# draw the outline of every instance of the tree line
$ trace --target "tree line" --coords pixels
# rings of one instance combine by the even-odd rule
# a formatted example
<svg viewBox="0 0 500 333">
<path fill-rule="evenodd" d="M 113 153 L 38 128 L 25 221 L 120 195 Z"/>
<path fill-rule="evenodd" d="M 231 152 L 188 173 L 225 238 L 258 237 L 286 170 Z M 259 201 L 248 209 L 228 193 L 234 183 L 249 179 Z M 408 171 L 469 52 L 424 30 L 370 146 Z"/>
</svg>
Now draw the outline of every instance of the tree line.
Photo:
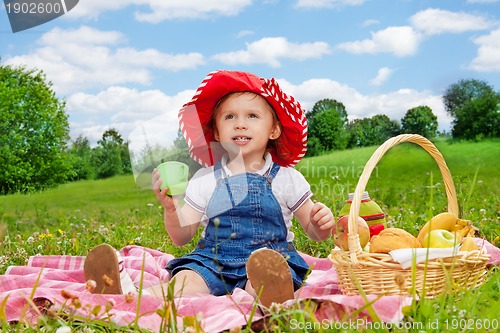
<svg viewBox="0 0 500 333">
<path fill-rule="evenodd" d="M 377 145 L 382 143 L 389 138 L 402 133 L 410 133 L 419 134 L 428 138 L 434 138 L 438 133 L 438 124 L 437 117 L 429 106 L 419 106 L 409 109 L 401 120 L 401 122 L 391 119 L 386 115 L 377 115 L 367 118 L 360 118 L 348 121 L 348 115 L 344 105 L 338 101 L 330 99 L 323 99 L 315 104 L 312 110 L 307 115 L 309 125 L 308 148 L 308 152 L 306 156 L 311 156 L 320 155 L 332 150 L 338 150 Z"/>
<path fill-rule="evenodd" d="M 82 180 L 101 179 L 123 174 L 129 174 L 132 172 L 129 152 L 128 147 L 128 142 L 124 141 L 122 137 L 116 129 L 112 128 L 105 131 L 95 147 L 91 147 L 89 140 L 81 135 L 73 141 L 67 151 L 69 161 L 72 166 L 72 171 L 69 177 L 69 181 Z"/>
<path fill-rule="evenodd" d="M 71 142 L 69 138 L 69 125 L 65 101 L 57 98 L 52 87 L 41 70 L 0 65 L 0 160 L 2 164 L 0 171 L 0 194 L 36 191 L 70 181 L 86 179 L 99 179 L 132 172 L 128 141 L 124 140 L 118 131 L 112 128 L 105 131 L 96 146 L 92 147 L 87 138 L 80 136 Z M 390 137 L 402 133 L 417 133 L 433 139 L 438 133 L 437 118 L 429 107 L 424 105 L 411 108 L 400 121 L 391 119 L 385 115 L 377 115 L 367 118 L 348 120 L 348 113 L 342 102 L 331 99 L 324 99 L 317 102 L 306 114 L 309 126 L 307 156 L 321 155 L 330 151 L 380 144 Z M 486 82 L 477 80 L 461 80 L 448 87 L 443 96 L 443 101 L 446 110 L 453 118 L 451 136 L 456 139 L 479 140 L 485 138 L 495 138 L 499 136 L 500 114 L 500 93 Z M 187 145 L 179 132 L 174 148 L 181 160 L 188 162 Z"/>
<path fill-rule="evenodd" d="M 414 107 L 408 110 L 400 121 L 392 119 L 385 115 L 377 115 L 367 118 L 360 118 L 349 121 L 347 110 L 341 102 L 331 99 L 324 99 L 317 102 L 307 114 L 309 128 L 307 156 L 320 155 L 330 151 L 377 145 L 381 144 L 389 138 L 402 133 L 414 133 L 432 139 L 439 135 L 451 135 L 455 139 L 478 140 L 485 138 L 494 138 L 500 136 L 500 92 L 496 92 L 493 87 L 482 81 L 470 79 L 471 80 L 461 80 L 449 86 L 442 97 L 446 112 L 453 118 L 451 133 L 439 133 L 437 117 L 429 106 L 423 105 Z"/>
</svg>

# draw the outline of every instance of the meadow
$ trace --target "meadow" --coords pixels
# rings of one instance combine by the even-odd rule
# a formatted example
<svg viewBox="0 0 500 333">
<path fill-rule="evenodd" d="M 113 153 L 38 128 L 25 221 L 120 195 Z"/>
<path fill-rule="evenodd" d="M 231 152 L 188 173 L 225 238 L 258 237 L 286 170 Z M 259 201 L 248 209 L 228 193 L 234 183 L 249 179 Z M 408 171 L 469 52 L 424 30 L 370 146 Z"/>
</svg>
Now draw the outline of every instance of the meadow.
<svg viewBox="0 0 500 333">
<path fill-rule="evenodd" d="M 131 175 L 96 181 L 83 181 L 65 184 L 53 189 L 29 195 L 18 194 L 0 197 L 0 253 L 0 275 L 11 265 L 25 265 L 30 255 L 42 254 L 85 255 L 90 248 L 104 242 L 118 248 L 131 244 L 141 245 L 179 256 L 192 250 L 196 244 L 197 237 L 188 245 L 181 248 L 172 244 L 163 228 L 163 212 L 151 190 L 138 189 Z M 446 210 L 447 201 L 438 167 L 431 157 L 419 147 L 411 144 L 402 144 L 391 149 L 376 167 L 366 188 L 370 195 L 388 215 L 390 225 L 402 228 L 414 234 L 431 217 Z M 460 209 L 460 217 L 471 221 L 480 231 L 481 237 L 500 247 L 500 171 L 498 167 L 500 152 L 500 141 L 466 142 L 450 142 L 439 139 L 435 144 L 445 158 L 454 180 Z M 500 307 L 500 273 L 497 268 L 493 268 L 486 283 L 477 290 L 465 290 L 457 294 L 446 295 L 430 300 L 421 300 L 405 310 L 406 323 L 464 323 L 470 326 L 439 326 L 425 331 L 465 332 L 474 323 L 474 331 L 481 332 L 497 331 L 478 323 L 498 323 L 498 311 Z M 296 167 L 310 183 L 315 199 L 329 205 L 336 216 L 343 205 L 349 192 L 353 192 L 365 164 L 377 147 L 370 147 L 337 152 L 304 160 Z M 295 244 L 300 251 L 316 256 L 326 257 L 334 245 L 331 239 L 318 243 L 310 242 L 301 229 L 295 228 L 296 237 Z M 290 322 L 298 319 L 313 324 L 314 318 L 304 318 L 303 313 L 292 309 L 276 315 L 273 331 L 285 332 L 290 330 Z M 95 323 L 92 327 L 93 331 L 127 332 L 129 329 Z M 42 332 L 43 328 L 32 328 L 21 326 L 8 326 L 4 323 L 1 330 Z M 398 332 L 417 331 L 407 327 L 392 330 Z M 57 322 L 64 326 L 65 321 L 62 316 Z"/>
</svg>

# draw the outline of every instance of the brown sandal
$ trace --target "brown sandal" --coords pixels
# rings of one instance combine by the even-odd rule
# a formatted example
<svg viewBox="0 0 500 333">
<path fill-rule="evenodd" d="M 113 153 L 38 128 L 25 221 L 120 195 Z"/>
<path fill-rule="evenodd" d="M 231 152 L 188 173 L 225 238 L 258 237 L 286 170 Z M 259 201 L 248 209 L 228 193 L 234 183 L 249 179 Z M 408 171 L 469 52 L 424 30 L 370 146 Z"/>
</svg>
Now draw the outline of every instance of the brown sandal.
<svg viewBox="0 0 500 333">
<path fill-rule="evenodd" d="M 278 252 L 267 248 L 263 248 L 253 252 L 250 256 L 246 265 L 248 278 L 252 286 L 259 297 L 260 304 L 265 308 L 269 308 L 272 303 L 281 303 L 294 298 L 294 287 L 290 269 L 285 258 Z"/>
<path fill-rule="evenodd" d="M 111 246 L 107 244 L 100 244 L 92 249 L 88 254 L 84 262 L 84 273 L 86 281 L 91 280 L 96 281 L 96 288 L 91 292 L 98 294 L 122 294 L 120 279 L 120 274 L 117 254 L 115 249 Z"/>
</svg>

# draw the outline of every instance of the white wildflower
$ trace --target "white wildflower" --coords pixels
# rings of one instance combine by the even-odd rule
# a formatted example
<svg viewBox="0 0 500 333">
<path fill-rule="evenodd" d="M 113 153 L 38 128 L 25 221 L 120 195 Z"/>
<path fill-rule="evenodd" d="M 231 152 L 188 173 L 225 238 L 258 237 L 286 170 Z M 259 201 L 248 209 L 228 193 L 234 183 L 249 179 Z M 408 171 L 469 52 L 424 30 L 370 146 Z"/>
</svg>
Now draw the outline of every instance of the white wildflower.
<svg viewBox="0 0 500 333">
<path fill-rule="evenodd" d="M 100 225 L 98 231 L 99 229 L 99 233 L 103 235 L 109 234 L 107 233 L 109 232 L 108 228 L 102 225 Z"/>
<path fill-rule="evenodd" d="M 71 333 L 72 331 L 71 327 L 67 326 L 62 326 L 56 329 L 55 333 Z"/>
</svg>

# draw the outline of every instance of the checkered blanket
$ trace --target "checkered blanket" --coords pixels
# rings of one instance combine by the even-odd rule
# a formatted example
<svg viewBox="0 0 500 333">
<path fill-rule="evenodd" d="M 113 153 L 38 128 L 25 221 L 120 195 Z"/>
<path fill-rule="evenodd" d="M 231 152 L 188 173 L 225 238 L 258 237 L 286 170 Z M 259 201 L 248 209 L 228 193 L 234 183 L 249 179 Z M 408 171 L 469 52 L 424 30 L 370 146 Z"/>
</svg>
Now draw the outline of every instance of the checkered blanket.
<svg viewBox="0 0 500 333">
<path fill-rule="evenodd" d="M 144 294 L 138 302 L 138 294 L 130 298 L 123 295 L 109 295 L 93 294 L 87 291 L 83 270 L 84 256 L 35 256 L 30 258 L 27 265 L 9 267 L 5 274 L 0 276 L 0 304 L 6 302 L 6 316 L 8 321 L 36 321 L 39 311 L 36 305 L 43 301 L 49 301 L 55 309 L 66 308 L 73 308 L 76 314 L 88 318 L 90 311 L 98 305 L 102 305 L 99 315 L 123 326 L 134 324 L 155 332 L 162 330 L 162 318 L 160 314 L 165 308 L 165 302 Z M 178 327 L 182 327 L 184 317 L 195 316 L 200 321 L 202 329 L 208 332 L 217 332 L 240 326 L 244 326 L 263 318 L 259 311 L 254 312 L 255 306 L 253 297 L 241 289 L 236 289 L 231 295 L 223 296 L 202 295 L 186 296 L 175 299 Z M 318 320 L 338 321 L 347 318 L 355 311 L 363 307 L 366 302 L 361 296 L 350 296 L 342 295 L 339 289 L 337 275 L 329 260 L 325 258 L 317 258 L 302 254 L 305 260 L 312 268 L 305 285 L 295 293 L 295 299 L 283 304 L 288 307 L 301 300 L 314 300 L 318 305 L 315 315 Z M 163 267 L 174 256 L 155 250 L 137 246 L 127 246 L 120 250 L 124 266 L 136 285 L 142 284 L 144 288 L 168 280 L 169 276 Z M 381 320 L 394 323 L 400 321 L 402 316 L 401 309 L 412 301 L 409 297 L 397 296 L 387 296 L 378 298 L 368 295 L 369 302 L 374 300 L 373 309 Z M 499 264 L 500 250 L 489 244 L 492 263 Z M 368 312 L 364 310 L 351 319 L 369 318 Z M 105 313 L 106 305 L 110 311 Z"/>
</svg>

